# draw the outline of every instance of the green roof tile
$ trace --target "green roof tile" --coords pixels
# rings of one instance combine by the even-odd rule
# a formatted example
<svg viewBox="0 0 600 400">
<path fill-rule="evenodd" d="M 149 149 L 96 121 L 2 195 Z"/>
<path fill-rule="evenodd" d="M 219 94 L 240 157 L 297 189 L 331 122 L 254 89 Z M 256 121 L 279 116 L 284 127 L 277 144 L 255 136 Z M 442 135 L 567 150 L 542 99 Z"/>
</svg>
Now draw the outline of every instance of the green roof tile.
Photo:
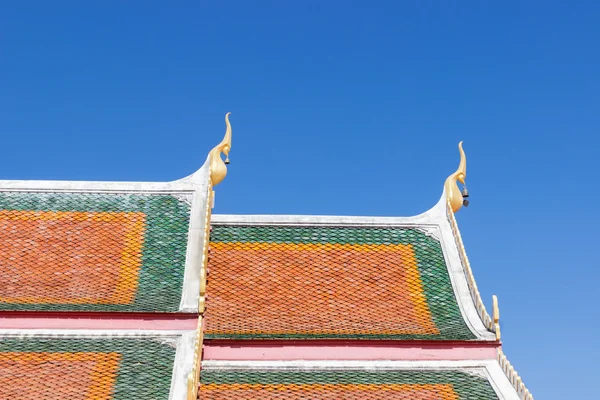
<svg viewBox="0 0 600 400">
<path fill-rule="evenodd" d="M 337 398 L 386 400 L 416 398 L 422 399 L 475 400 L 498 400 L 497 395 L 486 378 L 459 370 L 438 371 L 424 370 L 382 370 L 378 371 L 336 370 L 289 371 L 229 369 L 206 369 L 202 371 L 199 399 L 248 399 L 252 398 L 275 399 L 328 399 Z"/>
</svg>

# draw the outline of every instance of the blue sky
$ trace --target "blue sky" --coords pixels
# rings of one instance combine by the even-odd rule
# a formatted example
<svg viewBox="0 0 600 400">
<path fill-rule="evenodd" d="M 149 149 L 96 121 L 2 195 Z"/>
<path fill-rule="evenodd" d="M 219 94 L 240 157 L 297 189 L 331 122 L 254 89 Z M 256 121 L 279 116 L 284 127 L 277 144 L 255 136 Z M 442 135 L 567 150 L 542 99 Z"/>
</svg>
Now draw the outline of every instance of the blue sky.
<svg viewBox="0 0 600 400">
<path fill-rule="evenodd" d="M 292 2 L 102 1 L 23 1 L 4 4 L 0 13 L 0 128 L 1 136 L 0 179 L 128 180 L 157 181 L 178 179 L 195 171 L 224 133 L 223 114 L 232 110 L 233 144 L 229 176 L 218 188 L 216 212 L 405 216 L 423 212 L 438 200 L 445 178 L 458 164 L 457 142 L 464 139 L 468 160 L 467 180 L 473 201 L 457 215 L 480 290 L 489 305 L 493 293 L 499 296 L 505 351 L 538 399 L 592 398 L 597 378 L 599 313 L 596 305 L 600 267 L 598 259 L 598 161 L 600 122 L 600 3 L 589 1 L 465 2 L 327 1 Z"/>
</svg>

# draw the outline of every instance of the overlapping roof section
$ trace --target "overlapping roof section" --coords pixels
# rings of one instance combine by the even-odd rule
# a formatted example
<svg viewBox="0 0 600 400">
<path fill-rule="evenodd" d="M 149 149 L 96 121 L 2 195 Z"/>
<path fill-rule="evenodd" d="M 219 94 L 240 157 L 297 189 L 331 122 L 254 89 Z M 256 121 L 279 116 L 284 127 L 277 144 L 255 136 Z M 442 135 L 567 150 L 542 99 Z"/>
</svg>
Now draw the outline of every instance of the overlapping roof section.
<svg viewBox="0 0 600 400">
<path fill-rule="evenodd" d="M 212 151 L 203 167 L 189 177 L 173 182 L 82 182 L 60 181 L 0 181 L 0 310 L 31 311 L 190 312 L 197 313 L 202 279 L 201 270 L 205 250 L 203 246 L 209 221 L 213 186 L 224 178 L 226 169 L 220 155 L 224 148 L 228 154 L 231 139 L 231 128 L 226 117 L 227 131 L 224 141 Z"/>
<path fill-rule="evenodd" d="M 209 294 L 206 328 L 207 338 L 253 338 L 298 339 L 336 338 L 468 340 L 477 339 L 478 331 L 469 329 L 456 296 L 440 239 L 418 227 L 382 221 L 362 224 L 346 218 L 320 219 L 287 225 L 283 220 L 268 222 L 268 218 L 256 217 L 254 223 L 231 217 L 214 216 L 211 236 Z"/>
<path fill-rule="evenodd" d="M 112 185 L 108 191 L 103 183 L 81 184 L 73 188 L 67 182 L 0 182 L 0 263 L 2 270 L 0 277 L 0 310 L 52 311 L 126 311 L 149 312 L 188 312 L 194 310 L 198 283 L 192 279 L 191 260 L 186 259 L 189 244 L 191 223 L 202 223 L 198 219 L 192 222 L 192 206 L 195 196 L 205 196 L 205 192 L 188 183 L 166 184 L 162 187 L 155 184 L 140 184 L 137 190 L 124 183 Z"/>
<path fill-rule="evenodd" d="M 0 310 L 177 312 L 182 310 L 181 304 L 183 295 L 193 190 L 156 193 L 134 192 L 100 192 L 88 191 L 66 192 L 52 191 L 50 186 L 47 191 L 32 192 L 22 191 L 0 191 L 0 263 L 2 270 L 0 277 Z"/>
<path fill-rule="evenodd" d="M 461 193 L 458 183 L 465 183 L 467 159 L 460 143 L 461 160 L 458 169 L 446 179 L 442 198 L 428 212 L 412 217 L 355 217 L 276 215 L 212 215 L 204 333 L 208 359 L 203 360 L 199 394 L 201 399 L 338 399 L 446 399 L 533 400 L 501 351 L 498 303 L 494 296 L 492 316 L 487 312 L 476 285 L 454 214 L 467 203 L 466 186 Z"/>
<path fill-rule="evenodd" d="M 457 362 L 432 362 L 428 363 L 410 362 L 364 362 L 360 363 L 336 361 L 326 362 L 312 362 L 308 361 L 292 362 L 251 363 L 245 362 L 213 362 L 205 361 L 199 394 L 199 399 L 214 400 L 243 399 L 315 399 L 454 400 L 483 399 L 488 400 L 519 400 L 518 395 L 510 388 L 510 382 L 494 362 L 475 361 Z"/>
<path fill-rule="evenodd" d="M 14 336 L 5 331 L 0 337 L 0 399 L 32 399 L 36 398 L 70 400 L 93 399 L 154 399 L 185 398 L 187 377 L 185 373 L 191 369 L 192 358 L 188 355 L 193 348 L 194 334 L 139 334 L 134 337 L 116 333 L 101 336 L 93 334 L 79 335 L 56 333 L 52 335 L 36 334 Z"/>
<path fill-rule="evenodd" d="M 0 399 L 40 398 L 73 400 L 88 399 L 194 399 L 197 393 L 203 334 L 202 330 L 209 224 L 214 195 L 213 186 L 223 180 L 227 171 L 222 153 L 228 154 L 231 144 L 231 128 L 227 114 L 225 120 L 227 128 L 223 141 L 212 150 L 204 165 L 191 176 L 172 182 L 81 182 L 59 181 L 0 181 Z"/>
<path fill-rule="evenodd" d="M 211 274 L 208 282 L 209 306 L 206 313 L 206 338 L 225 339 L 263 338 L 278 339 L 320 339 L 469 340 L 496 341 L 499 337 L 499 327 L 486 311 L 474 281 L 454 216 L 454 211 L 447 187 L 439 202 L 427 212 L 414 217 L 326 217 L 314 216 L 216 215 L 212 217 L 211 249 L 208 264 Z"/>
<path fill-rule="evenodd" d="M 490 317 L 479 295 L 454 215 L 464 200 L 456 182 L 464 183 L 466 163 L 462 146 L 460 168 L 447 179 L 441 200 L 425 214 L 406 218 L 226 215 L 212 215 L 215 185 L 224 179 L 227 169 L 221 154 L 229 155 L 232 129 L 226 116 L 227 131 L 222 142 L 213 149 L 203 167 L 187 178 L 168 183 L 0 181 L 0 398 L 121 399 L 145 398 L 168 399 L 339 399 L 465 399 L 532 400 L 528 392 L 500 350 L 497 303 Z M 393 362 L 372 358 L 362 343 L 375 343 L 393 350 Z M 259 360 L 262 346 L 278 356 L 271 343 L 286 349 L 281 362 Z M 43 325 L 44 315 L 68 321 L 72 328 L 55 330 Z M 345 358 L 335 342 L 358 351 L 356 358 Z M 312 349 L 308 360 L 293 346 L 300 341 Z M 111 326 L 112 317 L 129 321 L 129 330 Z M 457 361 L 464 353 L 475 357 L 465 362 L 445 362 L 448 353 Z M 216 359 L 203 359 L 203 349 L 212 348 L 211 355 L 222 354 Z M 2 325 L 10 314 L 19 314 L 10 327 Z M 96 321 L 89 330 L 79 316 Z M 328 354 L 342 355 L 342 360 L 326 358 Z M 168 330 L 169 321 L 180 328 Z M 158 314 L 164 323 L 155 324 Z M 132 329 L 136 321 L 146 321 Z"/>
</svg>

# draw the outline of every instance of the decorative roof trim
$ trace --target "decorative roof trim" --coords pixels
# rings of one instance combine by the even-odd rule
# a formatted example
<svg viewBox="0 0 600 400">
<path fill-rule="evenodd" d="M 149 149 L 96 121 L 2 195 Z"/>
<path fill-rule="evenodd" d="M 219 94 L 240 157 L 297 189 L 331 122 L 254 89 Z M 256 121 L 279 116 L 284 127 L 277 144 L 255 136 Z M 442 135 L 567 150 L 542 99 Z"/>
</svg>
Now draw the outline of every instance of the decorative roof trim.
<svg viewBox="0 0 600 400">
<path fill-rule="evenodd" d="M 207 182 L 207 192 L 205 197 L 204 212 L 204 222 L 202 236 L 202 252 L 201 257 L 195 257 L 196 260 L 200 260 L 199 268 L 195 268 L 199 273 L 199 280 L 197 308 L 199 315 L 194 350 L 193 367 L 187 378 L 187 385 L 186 400 L 196 400 L 198 395 L 199 382 L 202 364 L 203 343 L 204 335 L 204 326 L 203 322 L 205 309 L 206 295 L 206 288 L 208 271 L 207 269 L 209 252 L 210 234 L 211 229 L 210 225 L 212 210 L 214 203 L 214 197 L 213 180 L 209 178 Z M 227 115 L 226 120 L 228 124 Z"/>
<path fill-rule="evenodd" d="M 209 168 L 206 163 L 202 171 L 202 176 L 204 180 L 199 188 L 195 193 L 192 201 L 186 258 L 186 265 L 184 275 L 184 289 L 180 305 L 180 311 L 198 313 L 201 293 L 206 284 L 205 267 L 205 244 L 208 240 L 208 230 L 210 226 L 210 216 L 212 187 L 209 176 Z"/>
<path fill-rule="evenodd" d="M 494 325 L 494 330 L 496 334 L 496 340 L 500 340 L 501 338 L 501 334 L 499 322 L 500 315 L 498 303 L 498 299 L 496 295 L 492 295 L 493 307 L 493 312 L 492 317 Z"/>
<path fill-rule="evenodd" d="M 428 211 L 415 217 L 369 217 L 335 216 L 266 215 L 212 215 L 211 224 L 230 225 L 242 224 L 247 225 L 296 226 L 321 226 L 388 227 L 410 228 L 422 230 L 426 229 L 432 236 L 438 238 L 442 247 L 451 282 L 456 296 L 458 305 L 464 320 L 469 328 L 479 340 L 496 340 L 495 336 L 483 323 L 475 306 L 467 281 L 467 275 L 460 258 L 451 227 L 446 214 L 446 197 L 444 193 L 438 203 Z"/>
<path fill-rule="evenodd" d="M 214 190 L 211 180 L 208 183 L 208 189 L 206 197 L 207 201 L 205 211 L 204 222 L 205 220 L 202 245 L 202 252 L 200 264 L 199 295 L 198 300 L 198 311 L 201 315 L 205 312 L 206 289 L 208 269 L 207 271 L 209 252 L 210 250 L 209 246 L 210 240 L 212 209 L 214 206 Z"/>
<path fill-rule="evenodd" d="M 198 301 L 197 305 L 199 314 L 194 350 L 193 365 L 192 370 L 188 376 L 187 381 L 187 389 L 186 400 L 195 400 L 197 399 L 202 360 L 204 331 L 203 321 L 205 308 L 206 292 L 207 269 L 209 248 L 210 224 L 212 205 L 212 200 L 214 193 L 212 186 L 212 181 L 208 180 L 207 202 L 205 210 L 204 227 L 202 246 L 202 254 L 200 259 L 199 276 Z"/>
<path fill-rule="evenodd" d="M 365 370 L 369 371 L 404 370 L 431 370 L 438 371 L 458 369 L 487 378 L 500 400 L 523 400 L 519 395 L 495 359 L 487 360 L 443 361 L 214 361 L 206 360 L 203 364 L 203 369 L 217 370 L 222 369 L 276 370 L 295 370 L 314 371 L 331 369 L 340 370 Z"/>
<path fill-rule="evenodd" d="M 203 345 L 203 318 L 201 315 L 198 320 L 198 324 L 195 336 L 195 342 L 193 348 L 193 359 L 192 368 L 187 377 L 187 383 L 186 400 L 195 400 L 197 399 L 202 357 Z M 190 350 L 189 355 L 191 352 L 191 348 Z"/>
<path fill-rule="evenodd" d="M 231 136 L 232 132 L 229 118 L 230 112 L 225 115 L 226 132 L 222 141 L 210 151 L 206 160 L 200 169 L 188 176 L 171 182 L 139 182 L 91 181 L 33 180 L 0 180 L 0 191 L 27 191 L 78 192 L 104 192 L 135 193 L 139 192 L 152 193 L 157 193 L 181 191 L 196 191 L 199 183 L 202 187 L 206 181 L 206 172 L 209 171 L 209 178 L 215 186 L 225 178 L 227 171 L 228 158 L 223 162 L 219 154 L 224 153 L 227 157 L 231 148 Z"/>
<path fill-rule="evenodd" d="M 521 400 L 533 400 L 533 396 L 530 392 L 526 387 L 521 378 L 513 367 L 508 360 L 501 348 L 499 348 L 497 357 L 499 364 L 506 376 L 517 392 Z"/>
<path fill-rule="evenodd" d="M 226 133 L 221 143 L 220 143 L 211 150 L 209 154 L 210 166 L 210 179 L 214 187 L 221 182 L 225 177 L 227 173 L 227 168 L 226 164 L 229 164 L 229 160 L 228 156 L 231 146 L 232 128 L 229 119 L 230 111 L 225 115 Z M 221 158 L 221 153 L 225 154 L 227 160 L 223 161 Z"/>
<path fill-rule="evenodd" d="M 460 156 L 460 161 L 458 169 L 446 179 L 444 186 L 448 201 L 453 212 L 457 212 L 463 205 L 463 197 L 457 183 L 458 182 L 465 184 L 466 174 L 466 156 L 462 146 L 462 140 L 458 145 Z"/>
<path fill-rule="evenodd" d="M 446 203 L 447 207 L 447 215 L 452 231 L 462 264 L 464 268 L 466 278 L 471 295 L 479 316 L 486 327 L 491 332 L 495 332 L 496 340 L 500 340 L 500 331 L 498 322 L 499 318 L 499 312 L 497 304 L 497 298 L 493 296 L 494 306 L 494 318 L 490 317 L 483 302 L 475 280 L 459 229 L 454 214 L 450 200 L 448 199 Z"/>
</svg>

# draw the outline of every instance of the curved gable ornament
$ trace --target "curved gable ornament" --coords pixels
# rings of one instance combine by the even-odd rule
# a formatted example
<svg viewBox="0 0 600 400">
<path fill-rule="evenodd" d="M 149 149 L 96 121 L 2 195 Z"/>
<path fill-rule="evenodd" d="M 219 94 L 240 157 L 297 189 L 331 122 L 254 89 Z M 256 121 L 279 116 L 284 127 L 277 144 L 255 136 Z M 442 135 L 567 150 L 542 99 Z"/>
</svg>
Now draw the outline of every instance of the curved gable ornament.
<svg viewBox="0 0 600 400">
<path fill-rule="evenodd" d="M 463 206 L 464 202 L 463 194 L 461 192 L 458 186 L 458 182 L 464 185 L 466 177 L 466 156 L 462 146 L 462 140 L 458 145 L 460 156 L 460 161 L 458 169 L 446 179 L 444 187 L 447 199 L 453 212 L 455 213 Z M 466 189 L 465 191 L 465 198 L 466 196 Z"/>
<path fill-rule="evenodd" d="M 225 135 L 222 141 L 210 151 L 209 155 L 210 161 L 210 177 L 213 187 L 223 181 L 227 173 L 227 168 L 226 164 L 229 164 L 229 160 L 228 155 L 231 148 L 231 141 L 232 131 L 229 119 L 230 112 L 228 112 L 225 117 L 226 129 Z M 224 162 L 221 157 L 221 153 L 225 154 L 226 158 Z"/>
</svg>

